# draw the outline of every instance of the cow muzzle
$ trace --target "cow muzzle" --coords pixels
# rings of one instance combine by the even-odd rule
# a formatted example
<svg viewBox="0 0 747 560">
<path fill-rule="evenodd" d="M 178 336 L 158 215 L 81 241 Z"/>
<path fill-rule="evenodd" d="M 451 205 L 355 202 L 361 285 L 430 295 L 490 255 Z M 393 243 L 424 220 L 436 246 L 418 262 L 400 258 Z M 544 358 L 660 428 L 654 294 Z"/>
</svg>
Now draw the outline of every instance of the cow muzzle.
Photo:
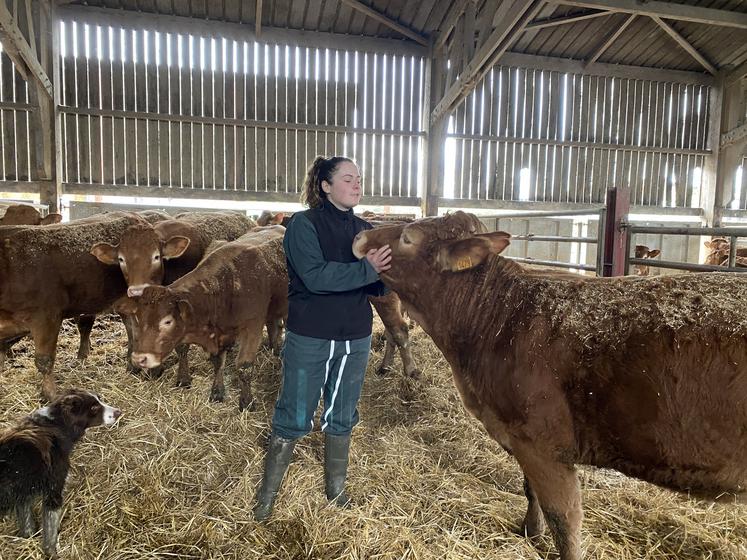
<svg viewBox="0 0 747 560">
<path fill-rule="evenodd" d="M 155 354 L 151 353 L 136 353 L 132 352 L 131 359 L 133 364 L 138 367 L 151 369 L 156 367 L 160 365 L 161 361 Z"/>
<path fill-rule="evenodd" d="M 356 258 L 361 259 L 365 257 L 365 253 L 364 248 L 366 243 L 367 237 L 365 231 L 360 231 L 355 237 L 353 241 L 352 250 Z"/>
<path fill-rule="evenodd" d="M 149 286 L 149 284 L 141 284 L 137 285 L 133 285 L 128 287 L 127 293 L 128 297 L 138 297 L 142 295 L 145 288 Z"/>
</svg>

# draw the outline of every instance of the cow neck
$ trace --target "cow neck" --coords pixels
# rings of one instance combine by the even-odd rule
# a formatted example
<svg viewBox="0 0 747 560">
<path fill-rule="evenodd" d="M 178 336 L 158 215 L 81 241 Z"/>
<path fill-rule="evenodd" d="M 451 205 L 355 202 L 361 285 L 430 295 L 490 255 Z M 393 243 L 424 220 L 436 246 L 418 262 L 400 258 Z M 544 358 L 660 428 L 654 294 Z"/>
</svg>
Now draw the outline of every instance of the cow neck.
<svg viewBox="0 0 747 560">
<path fill-rule="evenodd" d="M 444 272 L 436 275 L 429 283 L 430 289 L 423 289 L 416 285 L 414 289 L 401 291 L 400 297 L 414 318 L 423 324 L 426 331 L 450 361 L 468 350 L 471 354 L 475 352 L 475 344 L 486 339 L 482 334 L 489 324 L 493 331 L 508 320 L 504 306 L 494 304 L 502 302 L 504 297 L 512 292 L 511 288 L 520 278 L 521 269 L 515 262 L 499 257 L 493 257 L 483 265 L 463 272 Z"/>
</svg>

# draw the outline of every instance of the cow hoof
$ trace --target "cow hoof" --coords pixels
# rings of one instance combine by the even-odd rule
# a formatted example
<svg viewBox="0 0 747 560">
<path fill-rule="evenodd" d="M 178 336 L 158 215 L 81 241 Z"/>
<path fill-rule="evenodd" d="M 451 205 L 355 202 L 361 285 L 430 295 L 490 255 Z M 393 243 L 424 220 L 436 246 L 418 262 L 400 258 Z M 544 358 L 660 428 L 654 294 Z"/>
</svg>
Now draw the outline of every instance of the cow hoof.
<svg viewBox="0 0 747 560">
<path fill-rule="evenodd" d="M 545 533 L 545 524 L 543 520 L 535 523 L 524 521 L 524 522 L 519 530 L 519 534 L 527 538 L 532 539 L 541 536 Z"/>
<path fill-rule="evenodd" d="M 383 377 L 388 375 L 392 372 L 392 368 L 388 366 L 381 366 L 376 370 L 376 374 Z"/>
<path fill-rule="evenodd" d="M 252 400 L 247 403 L 248 402 L 240 401 L 239 404 L 239 411 L 242 412 L 246 410 L 248 410 L 251 412 L 255 412 L 257 408 L 256 404 L 254 400 Z"/>
<path fill-rule="evenodd" d="M 420 378 L 422 373 L 419 369 L 415 369 L 405 375 L 411 379 L 416 380 Z"/>
<path fill-rule="evenodd" d="M 165 369 L 164 366 L 156 366 L 158 367 L 148 369 L 148 375 L 150 379 L 159 379 L 163 374 Z"/>
<path fill-rule="evenodd" d="M 77 358 L 79 361 L 83 362 L 87 359 L 88 355 L 88 352 L 84 352 L 86 353 L 78 353 Z"/>
<path fill-rule="evenodd" d="M 183 379 L 177 379 L 175 386 L 179 388 L 191 388 L 191 380 Z"/>
<path fill-rule="evenodd" d="M 210 399 L 213 402 L 223 402 L 225 398 L 225 388 L 211 388 Z"/>
</svg>

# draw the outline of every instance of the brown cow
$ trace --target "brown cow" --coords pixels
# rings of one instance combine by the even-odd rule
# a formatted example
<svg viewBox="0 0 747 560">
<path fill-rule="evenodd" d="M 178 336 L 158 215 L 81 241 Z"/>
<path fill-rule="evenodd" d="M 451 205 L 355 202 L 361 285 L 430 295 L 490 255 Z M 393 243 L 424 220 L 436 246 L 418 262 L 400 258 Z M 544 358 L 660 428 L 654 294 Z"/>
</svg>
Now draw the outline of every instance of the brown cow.
<svg viewBox="0 0 747 560">
<path fill-rule="evenodd" d="M 152 286 L 145 288 L 141 297 L 120 299 L 115 308 L 119 313 L 134 316 L 134 345 L 132 359 L 137 367 L 156 368 L 178 344 L 197 344 L 210 353 L 215 375 L 210 397 L 214 401 L 223 401 L 225 394 L 223 375 L 226 351 L 234 342 L 239 345 L 236 362 L 239 372 L 240 394 L 239 407 L 241 411 L 254 404 L 251 389 L 251 370 L 262 339 L 263 326 L 267 326 L 271 346 L 277 351 L 281 340 L 281 323 L 287 316 L 287 272 L 282 243 L 283 232 L 274 227 L 243 235 L 239 240 L 223 245 L 211 253 L 190 273 L 166 287 Z"/>
<path fill-rule="evenodd" d="M 728 266 L 728 262 L 730 249 L 730 241 L 722 237 L 717 237 L 703 243 L 707 249 L 711 251 L 706 257 L 704 264 L 716 266 Z M 744 266 L 744 262 L 747 257 L 747 247 L 737 247 L 736 252 L 737 257 L 736 266 Z"/>
<path fill-rule="evenodd" d="M 658 256 L 660 253 L 660 249 L 651 249 L 645 245 L 635 245 L 635 258 L 640 259 L 652 259 Z M 633 266 L 633 274 L 637 276 L 648 276 L 650 272 L 649 266 L 637 264 Z"/>
<path fill-rule="evenodd" d="M 255 226 L 255 222 L 244 215 L 234 212 L 192 212 L 180 214 L 178 219 L 169 219 L 157 222 L 153 225 L 143 223 L 132 226 L 125 231 L 116 244 L 101 242 L 92 246 L 91 253 L 103 263 L 109 265 L 117 265 L 121 270 L 128 285 L 127 295 L 133 297 L 141 295 L 145 287 L 153 285 L 168 285 L 193 270 L 205 255 L 209 245 L 216 240 L 234 241 Z M 188 358 L 188 345 L 181 345 L 176 348 L 179 359 L 176 386 L 188 387 L 192 384 Z M 130 324 L 124 321 L 128 334 L 128 340 L 132 340 Z M 132 347 L 128 347 L 128 365 L 133 367 L 129 359 Z M 153 374 L 159 375 L 159 370 Z"/>
<path fill-rule="evenodd" d="M 9 205 L 4 214 L 0 219 L 0 226 L 15 225 L 49 225 L 59 223 L 62 219 L 62 215 L 58 213 L 51 213 L 44 217 L 32 206 L 25 204 Z"/>
<path fill-rule="evenodd" d="M 376 370 L 378 375 L 385 375 L 391 372 L 395 353 L 395 349 L 399 349 L 405 377 L 414 379 L 419 377 L 420 373 L 415 362 L 409 343 L 409 326 L 403 315 L 400 301 L 398 297 L 393 291 L 388 294 L 380 297 L 369 296 L 369 300 L 380 317 L 385 328 L 385 349 L 383 358 Z M 361 216 L 367 221 L 376 227 L 382 224 L 402 223 L 412 221 L 412 218 L 400 217 L 389 217 L 376 214 L 366 210 Z M 256 221 L 259 226 L 274 224 L 286 225 L 291 217 L 282 213 L 273 213 L 269 211 L 263 211 Z"/>
<path fill-rule="evenodd" d="M 399 294 L 408 312 L 419 322 L 448 360 L 465 407 L 481 421 L 490 435 L 515 456 L 524 473 L 529 506 L 523 526 L 528 536 L 541 533 L 547 521 L 562 560 L 581 559 L 581 496 L 575 470 L 576 463 L 609 468 L 665 487 L 711 498 L 723 495 L 744 499 L 747 486 L 747 408 L 747 277 L 726 273 L 649 277 L 592 278 L 569 273 L 530 269 L 498 255 L 509 245 L 508 233 L 477 234 L 476 217 L 458 211 L 454 215 L 361 232 L 354 242 L 354 254 L 361 256 L 369 249 L 387 244 L 392 247 L 392 269 L 382 274 L 383 281 Z"/>
<path fill-rule="evenodd" d="M 52 400 L 56 392 L 53 370 L 58 334 L 63 319 L 100 313 L 126 293 L 126 284 L 119 269 L 101 264 L 89 251 L 93 243 L 103 239 L 116 241 L 129 226 L 142 222 L 142 218 L 135 214 L 113 213 L 98 221 L 76 222 L 46 226 L 7 226 L 0 229 L 0 342 L 5 342 L 30 333 L 34 342 L 36 367 L 42 375 L 42 397 L 48 400 Z"/>
</svg>

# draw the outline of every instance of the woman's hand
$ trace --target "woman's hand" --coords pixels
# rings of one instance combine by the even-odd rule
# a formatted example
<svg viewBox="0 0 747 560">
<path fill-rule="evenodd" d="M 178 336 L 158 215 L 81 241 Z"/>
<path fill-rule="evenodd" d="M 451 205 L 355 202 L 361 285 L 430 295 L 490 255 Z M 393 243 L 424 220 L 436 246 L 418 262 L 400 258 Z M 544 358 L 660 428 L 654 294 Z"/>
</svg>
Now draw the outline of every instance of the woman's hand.
<svg viewBox="0 0 747 560">
<path fill-rule="evenodd" d="M 378 274 L 391 268 L 390 262 L 391 260 L 391 250 L 388 244 L 376 249 L 372 249 L 368 251 L 365 257 Z"/>
</svg>

